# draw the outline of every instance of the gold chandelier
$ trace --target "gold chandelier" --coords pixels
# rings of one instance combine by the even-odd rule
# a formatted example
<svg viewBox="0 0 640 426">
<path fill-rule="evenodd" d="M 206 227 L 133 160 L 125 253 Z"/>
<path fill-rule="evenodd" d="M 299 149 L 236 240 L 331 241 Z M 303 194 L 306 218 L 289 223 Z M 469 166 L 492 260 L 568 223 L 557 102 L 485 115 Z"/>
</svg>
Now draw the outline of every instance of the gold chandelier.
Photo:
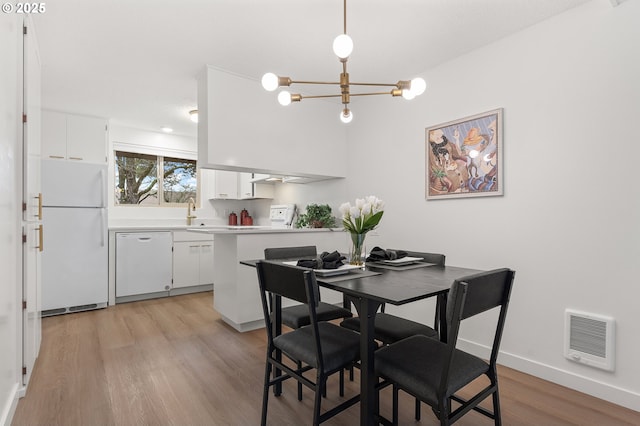
<svg viewBox="0 0 640 426">
<path fill-rule="evenodd" d="M 364 83 L 350 82 L 347 70 L 347 61 L 353 49 L 353 40 L 347 35 L 346 0 L 344 0 L 344 33 L 335 38 L 332 48 L 342 64 L 342 70 L 338 82 L 310 81 L 299 81 L 286 77 L 281 77 L 271 73 L 264 74 L 261 81 L 264 89 L 268 91 L 274 91 L 279 87 L 288 87 L 294 84 L 325 85 L 339 85 L 340 94 L 318 95 L 311 95 L 293 94 L 287 91 L 280 92 L 277 99 L 281 105 L 286 106 L 304 99 L 340 97 L 343 107 L 340 113 L 341 122 L 349 123 L 354 116 L 348 106 L 352 96 L 389 95 L 396 97 L 401 96 L 409 100 L 423 93 L 426 88 L 426 81 L 421 78 L 415 78 L 411 80 L 401 80 L 396 83 Z M 362 93 L 351 93 L 351 86 L 393 87 L 390 91 Z"/>
</svg>

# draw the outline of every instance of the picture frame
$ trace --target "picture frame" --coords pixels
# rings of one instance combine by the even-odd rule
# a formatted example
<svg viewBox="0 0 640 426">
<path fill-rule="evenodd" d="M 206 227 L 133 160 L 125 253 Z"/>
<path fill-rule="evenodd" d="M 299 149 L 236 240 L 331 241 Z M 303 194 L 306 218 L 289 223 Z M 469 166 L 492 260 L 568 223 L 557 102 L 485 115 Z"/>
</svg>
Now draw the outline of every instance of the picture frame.
<svg viewBox="0 0 640 426">
<path fill-rule="evenodd" d="M 503 137 L 502 122 L 503 108 L 500 108 L 425 128 L 425 195 L 427 200 L 495 196 L 503 196 L 502 159 Z"/>
</svg>

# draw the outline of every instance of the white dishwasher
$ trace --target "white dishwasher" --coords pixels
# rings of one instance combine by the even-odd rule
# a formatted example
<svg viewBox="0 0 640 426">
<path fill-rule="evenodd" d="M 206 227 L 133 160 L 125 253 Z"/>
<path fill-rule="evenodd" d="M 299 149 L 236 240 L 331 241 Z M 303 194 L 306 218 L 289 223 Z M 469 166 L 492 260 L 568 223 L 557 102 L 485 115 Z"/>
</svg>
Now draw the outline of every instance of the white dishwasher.
<svg viewBox="0 0 640 426">
<path fill-rule="evenodd" d="M 135 232 L 133 233 L 116 233 L 116 297 L 139 295 L 160 292 L 167 292 L 171 289 L 172 281 L 172 232 Z"/>
</svg>

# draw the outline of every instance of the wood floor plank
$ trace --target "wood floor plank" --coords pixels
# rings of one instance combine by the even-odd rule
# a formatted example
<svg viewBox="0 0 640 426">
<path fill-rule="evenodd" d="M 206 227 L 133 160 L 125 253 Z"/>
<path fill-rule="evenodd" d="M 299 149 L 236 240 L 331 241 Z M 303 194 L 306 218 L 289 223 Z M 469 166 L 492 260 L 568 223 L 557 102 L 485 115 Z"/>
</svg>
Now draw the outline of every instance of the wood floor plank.
<svg viewBox="0 0 640 426">
<path fill-rule="evenodd" d="M 266 342 L 264 329 L 240 334 L 223 322 L 213 308 L 211 292 L 122 304 L 95 311 L 70 314 L 43 319 L 43 342 L 26 396 L 20 400 L 13 421 L 12 426 L 177 425 L 257 425 L 260 421 Z M 640 425 L 639 413 L 504 367 L 499 367 L 503 424 L 520 426 L 557 425 Z M 310 423 L 314 395 L 306 388 L 302 402 L 297 400 L 296 383 L 290 380 L 283 383 L 283 395 L 277 398 L 270 394 L 267 423 L 275 425 L 298 425 Z M 413 420 L 413 399 L 400 392 L 400 425 L 437 425 L 438 421 L 427 406 L 423 406 L 422 422 Z M 355 405 L 326 423 L 334 426 L 359 425 L 359 406 Z M 338 376 L 329 378 L 327 398 L 323 400 L 323 407 L 329 408 L 343 400 L 338 394 Z M 476 413 L 471 413 L 456 423 L 462 426 L 492 425 L 492 421 Z M 381 391 L 381 411 L 390 417 L 390 388 Z M 356 395 L 360 388 L 356 372 L 356 382 L 346 381 L 346 397 Z"/>
</svg>

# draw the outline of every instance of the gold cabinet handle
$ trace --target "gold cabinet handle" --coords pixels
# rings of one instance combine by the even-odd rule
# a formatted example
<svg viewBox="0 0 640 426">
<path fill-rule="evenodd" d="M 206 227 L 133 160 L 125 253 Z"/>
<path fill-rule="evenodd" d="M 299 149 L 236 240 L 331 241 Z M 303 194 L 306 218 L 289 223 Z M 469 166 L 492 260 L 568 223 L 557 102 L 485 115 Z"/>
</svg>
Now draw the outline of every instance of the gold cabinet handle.
<svg viewBox="0 0 640 426">
<path fill-rule="evenodd" d="M 36 215 L 40 221 L 41 220 L 42 220 L 43 205 L 42 198 L 42 193 L 39 193 L 37 197 L 33 197 L 38 199 L 38 214 Z"/>
<path fill-rule="evenodd" d="M 83 160 L 83 157 L 69 157 L 70 160 Z"/>
<path fill-rule="evenodd" d="M 41 223 L 38 228 L 39 240 L 39 245 L 35 248 L 38 248 L 41 253 L 43 250 L 43 226 Z"/>
<path fill-rule="evenodd" d="M 66 157 L 62 156 L 54 155 L 49 155 L 49 158 L 56 159 L 63 159 Z"/>
</svg>

